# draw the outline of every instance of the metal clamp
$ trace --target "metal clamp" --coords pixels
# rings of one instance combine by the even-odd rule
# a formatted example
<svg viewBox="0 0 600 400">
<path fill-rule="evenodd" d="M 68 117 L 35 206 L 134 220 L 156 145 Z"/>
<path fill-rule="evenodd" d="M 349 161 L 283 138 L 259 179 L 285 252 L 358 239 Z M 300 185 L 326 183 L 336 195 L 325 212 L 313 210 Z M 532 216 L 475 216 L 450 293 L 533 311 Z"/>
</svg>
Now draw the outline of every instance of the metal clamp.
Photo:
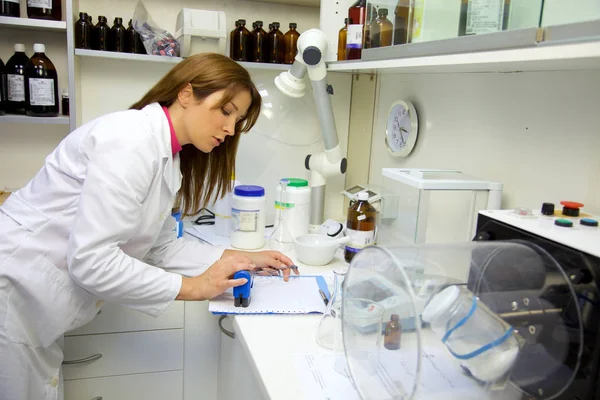
<svg viewBox="0 0 600 400">
<path fill-rule="evenodd" d="M 63 361 L 62 365 L 73 365 L 86 363 L 96 361 L 102 358 L 102 354 L 98 353 L 88 357 L 77 360 L 67 361 Z"/>
<path fill-rule="evenodd" d="M 235 333 L 230 331 L 229 331 L 222 326 L 222 321 L 228 316 L 226 315 L 221 315 L 218 321 L 219 327 L 222 333 L 233 339 L 235 339 Z"/>
</svg>

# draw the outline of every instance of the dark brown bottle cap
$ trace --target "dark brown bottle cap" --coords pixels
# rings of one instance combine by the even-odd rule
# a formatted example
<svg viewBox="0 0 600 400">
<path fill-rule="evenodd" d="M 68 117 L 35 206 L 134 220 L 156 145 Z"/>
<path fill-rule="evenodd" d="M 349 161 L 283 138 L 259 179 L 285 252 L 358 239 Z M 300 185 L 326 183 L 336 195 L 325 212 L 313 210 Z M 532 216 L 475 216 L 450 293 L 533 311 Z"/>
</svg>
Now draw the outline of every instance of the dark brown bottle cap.
<svg viewBox="0 0 600 400">
<path fill-rule="evenodd" d="M 122 24 L 122 18 L 120 17 L 115 17 L 114 22 L 116 24 Z"/>
<path fill-rule="evenodd" d="M 98 21 L 101 22 L 106 22 L 107 20 L 108 19 L 104 16 L 98 16 Z"/>
<path fill-rule="evenodd" d="M 79 12 L 79 17 L 83 19 L 87 19 L 88 15 L 87 13 L 83 12 Z"/>
<path fill-rule="evenodd" d="M 293 29 L 291 28 L 296 29 L 297 27 L 297 23 L 293 23 L 293 22 L 289 24 L 289 28 Z"/>
<path fill-rule="evenodd" d="M 263 21 L 259 21 L 261 20 L 255 22 L 257 26 L 261 26 L 262 28 L 263 24 Z"/>
<path fill-rule="evenodd" d="M 378 15 L 381 16 L 387 16 L 388 14 L 388 9 L 384 8 L 380 8 L 378 11 Z"/>
<path fill-rule="evenodd" d="M 391 316 L 391 320 L 395 322 L 398 322 L 399 320 L 399 315 L 397 314 L 392 314 Z"/>
<path fill-rule="evenodd" d="M 278 28 L 280 27 L 280 23 L 278 22 L 273 22 L 272 25 L 273 23 L 273 28 L 279 29 Z"/>
<path fill-rule="evenodd" d="M 238 22 L 240 25 L 244 25 L 246 24 L 246 20 L 245 19 L 242 19 L 238 20 Z"/>
<path fill-rule="evenodd" d="M 348 24 L 348 20 L 350 19 L 346 18 L 344 20 L 344 24 Z"/>
</svg>

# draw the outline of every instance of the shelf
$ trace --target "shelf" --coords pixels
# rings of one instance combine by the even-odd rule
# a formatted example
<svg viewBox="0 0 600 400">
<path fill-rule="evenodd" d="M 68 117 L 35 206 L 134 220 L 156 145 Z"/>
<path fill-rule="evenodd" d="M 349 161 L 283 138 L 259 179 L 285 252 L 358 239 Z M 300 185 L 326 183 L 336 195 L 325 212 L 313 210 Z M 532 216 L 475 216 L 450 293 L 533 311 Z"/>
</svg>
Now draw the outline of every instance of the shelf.
<svg viewBox="0 0 600 400">
<path fill-rule="evenodd" d="M 151 55 L 112 52 L 108 51 L 102 51 L 82 49 L 75 49 L 75 55 L 82 57 L 92 57 L 108 59 L 112 59 L 132 61 L 157 62 L 170 63 L 176 64 L 184 59 L 180 57 L 171 57 Z M 247 69 L 262 70 L 278 70 L 282 71 L 290 69 L 290 65 L 280 64 L 259 63 L 244 62 L 240 62 L 238 63 Z"/>
<path fill-rule="evenodd" d="M 15 115 L 7 114 L 0 117 L 0 123 L 20 123 L 43 124 L 49 124 L 68 125 L 70 120 L 68 116 L 48 117 L 34 117 L 23 115 Z"/>
<path fill-rule="evenodd" d="M 320 7 L 321 0 L 248 0 L 250 1 L 268 3 L 272 3 L 289 5 L 302 6 L 316 7 Z"/>
<path fill-rule="evenodd" d="M 474 72 L 505 72 L 528 71 L 571 70 L 600 69 L 600 41 L 593 42 L 557 45 L 538 45 L 538 47 L 466 53 L 382 60 L 362 61 L 345 61 L 328 63 L 328 71 L 335 72 L 395 73 L 451 73 Z"/>
<path fill-rule="evenodd" d="M 66 32 L 66 21 L 54 21 L 35 19 L 10 17 L 0 16 L 0 28 L 9 28 L 27 30 L 43 31 Z"/>
</svg>

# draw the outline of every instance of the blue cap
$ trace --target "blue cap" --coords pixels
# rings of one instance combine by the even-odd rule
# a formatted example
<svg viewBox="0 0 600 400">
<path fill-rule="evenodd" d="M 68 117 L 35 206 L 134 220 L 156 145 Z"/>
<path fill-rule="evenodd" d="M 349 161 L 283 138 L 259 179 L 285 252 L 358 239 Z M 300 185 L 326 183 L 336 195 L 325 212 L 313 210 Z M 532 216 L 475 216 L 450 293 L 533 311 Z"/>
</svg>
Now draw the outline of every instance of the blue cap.
<svg viewBox="0 0 600 400">
<path fill-rule="evenodd" d="M 264 188 L 260 186 L 252 185 L 239 185 L 234 188 L 234 194 L 239 196 L 252 197 L 259 197 L 264 196 L 265 192 Z"/>
</svg>

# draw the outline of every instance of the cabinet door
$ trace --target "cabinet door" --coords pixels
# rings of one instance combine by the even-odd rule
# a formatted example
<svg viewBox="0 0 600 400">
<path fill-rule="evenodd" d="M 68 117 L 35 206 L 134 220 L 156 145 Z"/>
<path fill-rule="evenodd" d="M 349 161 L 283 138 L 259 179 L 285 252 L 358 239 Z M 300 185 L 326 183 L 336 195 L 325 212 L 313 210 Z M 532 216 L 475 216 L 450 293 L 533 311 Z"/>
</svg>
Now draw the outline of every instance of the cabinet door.
<svg viewBox="0 0 600 400">
<path fill-rule="evenodd" d="M 75 364 L 63 365 L 63 375 L 65 380 L 89 378 L 108 376 L 177 370 L 183 369 L 183 329 L 170 330 L 79 336 L 73 336 L 65 338 L 64 356 L 65 361 L 82 360 L 100 353 L 103 356 L 88 362 L 82 362 Z"/>
<path fill-rule="evenodd" d="M 78 329 L 69 332 L 64 336 L 71 336 L 89 334 L 142 331 L 161 329 L 175 329 L 184 327 L 184 302 L 180 301 L 175 301 L 158 317 L 152 317 L 135 310 L 126 307 L 113 304 L 108 304 L 103 307 L 98 315 L 89 323 Z"/>
<path fill-rule="evenodd" d="M 255 376 L 257 372 L 253 370 L 254 364 L 248 360 L 239 338 L 232 338 L 222 333 L 221 336 L 221 355 L 219 369 L 219 387 L 218 400 L 237 400 L 243 398 L 246 400 L 263 400 L 267 399 L 263 394 L 261 387 L 261 383 L 256 381 Z M 232 332 L 231 322 L 228 317 L 223 323 L 223 327 Z"/>
<path fill-rule="evenodd" d="M 170 371 L 166 372 L 95 378 L 71 380 L 65 382 L 65 400 L 89 400 L 102 398 L 100 399 L 105 400 L 182 400 L 183 371 Z"/>
</svg>

